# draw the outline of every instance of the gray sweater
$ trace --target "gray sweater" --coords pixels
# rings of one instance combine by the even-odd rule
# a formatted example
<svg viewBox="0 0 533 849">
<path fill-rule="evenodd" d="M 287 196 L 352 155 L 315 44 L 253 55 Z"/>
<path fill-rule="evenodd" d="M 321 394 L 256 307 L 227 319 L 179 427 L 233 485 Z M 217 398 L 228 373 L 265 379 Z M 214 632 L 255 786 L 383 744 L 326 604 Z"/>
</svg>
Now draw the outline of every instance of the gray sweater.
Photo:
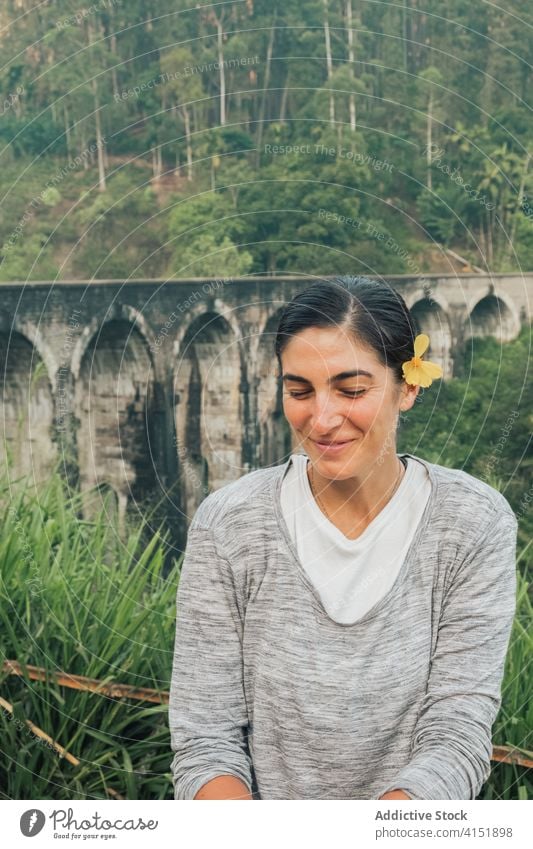
<svg viewBox="0 0 533 849">
<path fill-rule="evenodd" d="M 297 555 L 281 511 L 280 484 L 287 464 L 256 470 L 208 495 L 197 510 L 190 525 L 177 595 L 177 621 L 169 710 L 175 799 L 193 799 L 203 783 L 227 773 L 242 779 L 257 799 L 376 799 L 389 790 L 403 788 L 413 799 L 475 799 L 490 773 L 491 728 L 501 703 L 501 683 L 516 601 L 516 518 L 506 499 L 492 487 L 460 470 L 450 469 L 409 454 L 427 465 L 433 491 L 399 573 L 390 590 L 354 624 L 339 624 L 330 618 Z"/>
</svg>

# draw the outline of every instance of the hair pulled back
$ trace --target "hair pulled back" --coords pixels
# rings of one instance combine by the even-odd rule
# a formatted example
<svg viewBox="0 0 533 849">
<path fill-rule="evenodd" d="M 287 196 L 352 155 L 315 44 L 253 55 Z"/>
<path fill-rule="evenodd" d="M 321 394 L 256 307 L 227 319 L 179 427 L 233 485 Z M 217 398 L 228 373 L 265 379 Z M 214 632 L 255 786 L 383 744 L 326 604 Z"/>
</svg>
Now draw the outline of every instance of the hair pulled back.
<svg viewBox="0 0 533 849">
<path fill-rule="evenodd" d="M 393 370 L 397 384 L 403 381 L 402 363 L 414 356 L 414 342 L 417 332 L 414 320 L 402 296 L 387 283 L 370 279 L 366 277 L 344 275 L 331 280 L 318 280 L 294 297 L 286 306 L 282 314 L 275 339 L 275 351 L 281 376 L 281 354 L 291 338 L 307 328 L 316 327 L 322 328 L 333 327 L 349 332 L 358 343 L 374 352 L 381 364 Z"/>
</svg>

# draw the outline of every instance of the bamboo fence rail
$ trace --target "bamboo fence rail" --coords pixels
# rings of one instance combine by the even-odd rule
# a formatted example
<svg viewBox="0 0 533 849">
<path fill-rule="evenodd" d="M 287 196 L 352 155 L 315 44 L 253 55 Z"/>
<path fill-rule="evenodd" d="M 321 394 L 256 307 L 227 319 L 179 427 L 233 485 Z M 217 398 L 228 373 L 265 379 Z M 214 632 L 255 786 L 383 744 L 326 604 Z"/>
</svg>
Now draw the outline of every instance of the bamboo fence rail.
<svg viewBox="0 0 533 849">
<path fill-rule="evenodd" d="M 52 681 L 62 686 L 82 691 L 88 691 L 114 698 L 126 698 L 162 704 L 169 704 L 169 692 L 155 689 L 135 687 L 110 681 L 105 681 L 72 674 L 61 671 L 50 671 L 43 668 L 29 665 L 24 666 L 17 661 L 5 660 L 2 668 L 4 672 L 38 681 Z M 525 768 L 533 768 L 533 753 L 509 746 L 493 746 L 491 760 L 495 762 L 515 764 Z M 44 736 L 49 742 L 51 738 L 39 729 L 39 736 Z M 71 761 L 77 759 L 65 752 L 64 757 Z M 27 720 L 32 730 L 36 728 Z M 54 744 L 57 749 L 62 749 Z"/>
</svg>

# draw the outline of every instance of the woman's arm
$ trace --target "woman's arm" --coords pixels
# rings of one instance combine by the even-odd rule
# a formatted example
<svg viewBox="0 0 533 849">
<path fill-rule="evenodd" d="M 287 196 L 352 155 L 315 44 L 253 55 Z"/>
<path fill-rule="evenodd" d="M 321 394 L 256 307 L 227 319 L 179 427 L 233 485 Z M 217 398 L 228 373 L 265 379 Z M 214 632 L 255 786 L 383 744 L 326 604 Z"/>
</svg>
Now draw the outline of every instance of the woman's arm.
<svg viewBox="0 0 533 849">
<path fill-rule="evenodd" d="M 232 776 L 220 776 L 206 783 L 195 796 L 195 800 L 252 800 L 252 796 L 246 785 L 238 779 Z"/>
<path fill-rule="evenodd" d="M 378 798 L 385 800 L 402 799 L 410 799 L 412 798 L 401 790 L 394 790 L 384 794 Z"/>
<path fill-rule="evenodd" d="M 243 795 L 242 786 L 251 794 L 252 782 L 251 761 L 247 744 L 248 717 L 243 685 L 242 626 L 238 592 L 230 564 L 220 555 L 212 529 L 201 527 L 194 519 L 190 526 L 177 594 L 177 620 L 169 704 L 169 722 L 172 749 L 176 753 L 171 764 L 175 798 L 183 800 L 200 798 L 198 791 L 205 790 L 201 798 L 236 798 Z M 228 796 L 210 796 L 215 793 L 228 792 Z"/>
<path fill-rule="evenodd" d="M 457 567 L 443 600 L 436 647 L 432 658 L 427 690 L 414 731 L 411 760 L 377 796 L 402 788 L 415 799 L 475 799 L 490 774 L 490 759 L 492 751 L 491 730 L 501 703 L 501 686 L 507 649 L 516 606 L 516 542 L 517 520 L 510 510 L 495 507 L 491 513 L 487 511 L 481 537 L 473 541 L 472 548 Z"/>
</svg>

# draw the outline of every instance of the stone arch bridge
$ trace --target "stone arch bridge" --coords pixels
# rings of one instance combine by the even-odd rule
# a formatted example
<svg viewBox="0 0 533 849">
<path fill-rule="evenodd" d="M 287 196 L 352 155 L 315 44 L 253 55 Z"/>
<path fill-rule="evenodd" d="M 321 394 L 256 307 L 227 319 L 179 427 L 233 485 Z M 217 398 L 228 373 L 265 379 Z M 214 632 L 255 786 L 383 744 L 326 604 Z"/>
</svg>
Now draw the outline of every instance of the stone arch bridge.
<svg viewBox="0 0 533 849">
<path fill-rule="evenodd" d="M 12 480 L 26 476 L 40 481 L 56 462 L 65 468 L 86 495 L 86 508 L 90 513 L 92 500 L 108 490 L 120 520 L 128 508 L 162 499 L 185 526 L 205 494 L 257 467 L 283 462 L 294 445 L 283 413 L 273 345 L 282 306 L 313 280 L 297 276 L 223 279 L 44 282 L 0 284 L 1 436 L 0 464 Z M 530 322 L 533 275 L 399 276 L 386 279 L 400 292 L 413 312 L 420 330 L 429 333 L 432 346 L 428 356 L 442 364 L 446 380 L 458 374 L 458 354 L 473 336 L 493 335 L 503 343 L 516 337 L 522 324 Z"/>
</svg>

